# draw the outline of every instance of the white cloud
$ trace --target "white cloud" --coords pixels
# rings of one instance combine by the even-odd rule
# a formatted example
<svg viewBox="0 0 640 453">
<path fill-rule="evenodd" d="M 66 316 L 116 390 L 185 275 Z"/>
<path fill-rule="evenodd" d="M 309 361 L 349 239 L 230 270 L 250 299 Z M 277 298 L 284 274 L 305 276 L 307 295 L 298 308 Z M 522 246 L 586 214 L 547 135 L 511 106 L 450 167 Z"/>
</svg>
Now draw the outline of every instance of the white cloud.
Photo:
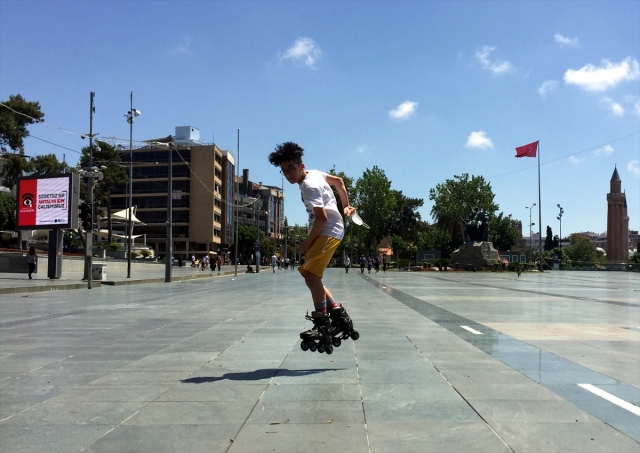
<svg viewBox="0 0 640 453">
<path fill-rule="evenodd" d="M 627 168 L 628 172 L 637 177 L 640 178 L 640 161 L 638 160 L 633 160 L 628 163 Z"/>
<path fill-rule="evenodd" d="M 572 38 L 566 37 L 560 34 L 555 34 L 554 37 L 554 41 L 559 44 L 563 46 L 579 47 L 578 37 L 574 37 Z"/>
<path fill-rule="evenodd" d="M 184 55 L 191 55 L 190 44 L 191 46 L 192 39 L 189 35 L 185 35 L 181 40 L 179 44 L 171 49 L 171 53 L 175 54 Z"/>
<path fill-rule="evenodd" d="M 362 143 L 357 146 L 355 150 L 356 152 L 357 153 L 362 154 L 369 151 L 370 149 L 370 147 L 366 144 Z"/>
<path fill-rule="evenodd" d="M 622 105 L 612 100 L 611 98 L 606 97 L 601 100 L 600 105 L 606 108 L 611 111 L 614 115 L 620 117 L 624 116 L 625 111 Z"/>
<path fill-rule="evenodd" d="M 299 37 L 285 53 L 280 56 L 280 60 L 285 60 L 302 61 L 303 64 L 311 68 L 315 68 L 314 66 L 322 54 L 321 50 L 313 39 L 304 37 Z"/>
<path fill-rule="evenodd" d="M 497 48 L 490 46 L 483 46 L 475 52 L 475 57 L 481 64 L 483 68 L 490 71 L 496 75 L 501 75 L 510 72 L 513 68 L 512 64 L 508 61 L 497 60 L 491 61 L 489 58 L 489 54 Z"/>
<path fill-rule="evenodd" d="M 640 116 L 640 100 L 637 100 L 634 106 L 634 110 L 636 114 Z"/>
<path fill-rule="evenodd" d="M 557 88 L 558 84 L 558 82 L 554 80 L 546 80 L 538 89 L 538 93 L 544 98 L 545 98 L 547 94 Z"/>
<path fill-rule="evenodd" d="M 565 72 L 564 77 L 565 84 L 574 84 L 588 91 L 604 91 L 617 85 L 623 81 L 640 79 L 640 64 L 634 59 L 628 57 L 620 63 L 612 63 L 608 60 L 603 60 L 600 67 L 588 64 L 577 70 L 570 69 Z"/>
<path fill-rule="evenodd" d="M 408 118 L 414 114 L 418 106 L 418 102 L 409 101 L 407 100 L 401 104 L 396 108 L 391 110 L 388 112 L 389 116 L 395 119 L 403 120 Z"/>
<path fill-rule="evenodd" d="M 493 148 L 494 144 L 490 138 L 486 136 L 486 131 L 478 131 L 476 132 L 472 132 L 469 136 L 465 145 L 466 148 L 476 148 L 480 149 Z"/>
<path fill-rule="evenodd" d="M 584 159 L 580 159 L 574 156 L 569 156 L 567 160 L 569 161 L 567 162 L 574 164 L 578 164 L 584 161 Z"/>
<path fill-rule="evenodd" d="M 609 145 L 605 145 L 604 147 L 594 150 L 594 156 L 610 155 L 614 153 L 615 151 L 613 147 Z"/>
</svg>

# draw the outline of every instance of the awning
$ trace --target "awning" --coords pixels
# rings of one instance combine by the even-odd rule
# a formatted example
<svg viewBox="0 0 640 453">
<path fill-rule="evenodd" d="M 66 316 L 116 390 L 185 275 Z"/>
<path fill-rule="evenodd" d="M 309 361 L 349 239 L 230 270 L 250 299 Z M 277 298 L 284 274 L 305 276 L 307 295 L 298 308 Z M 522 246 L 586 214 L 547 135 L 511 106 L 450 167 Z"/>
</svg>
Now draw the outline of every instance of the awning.
<svg viewBox="0 0 640 453">
<path fill-rule="evenodd" d="M 125 234 L 120 234 L 113 232 L 112 233 L 112 238 L 117 238 L 126 239 L 129 237 Z M 98 233 L 101 237 L 108 238 L 108 230 L 106 229 L 101 229 Z M 132 235 L 131 237 L 134 239 L 142 236 L 144 235 Z"/>
<path fill-rule="evenodd" d="M 127 214 L 128 208 L 111 214 L 112 221 L 123 222 L 128 222 Z M 133 224 L 143 224 L 135 215 L 136 205 L 131 208 L 131 215 L 132 213 L 131 219 Z M 100 219 L 107 219 L 107 217 L 103 217 Z"/>
</svg>

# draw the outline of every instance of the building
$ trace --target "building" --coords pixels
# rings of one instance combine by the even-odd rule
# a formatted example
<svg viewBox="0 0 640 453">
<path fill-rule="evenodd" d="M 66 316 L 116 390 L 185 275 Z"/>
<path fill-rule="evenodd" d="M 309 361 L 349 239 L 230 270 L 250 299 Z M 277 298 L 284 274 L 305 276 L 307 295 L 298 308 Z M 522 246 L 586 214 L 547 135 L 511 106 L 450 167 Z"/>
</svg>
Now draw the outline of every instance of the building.
<svg viewBox="0 0 640 453">
<path fill-rule="evenodd" d="M 616 168 L 615 167 L 610 183 L 610 193 L 607 194 L 608 211 L 607 222 L 607 234 L 606 243 L 607 259 L 608 263 L 625 263 L 629 255 L 629 217 L 627 211 L 626 195 L 621 188 L 621 180 Z"/>
<path fill-rule="evenodd" d="M 227 192 L 228 179 L 233 177 L 234 158 L 226 151 L 222 151 L 214 144 L 205 143 L 200 140 L 199 129 L 189 126 L 175 128 L 175 140 L 176 148 L 170 156 L 168 147 L 152 144 L 132 149 L 132 164 L 133 170 L 132 203 L 136 217 L 145 224 L 134 228 L 134 236 L 144 235 L 147 245 L 154 248 L 156 256 L 166 257 L 167 208 L 168 204 L 168 172 L 170 159 L 172 163 L 172 212 L 173 256 L 210 255 L 220 254 L 230 247 L 231 229 L 227 209 L 232 200 L 232 192 Z M 113 188 L 111 194 L 112 210 L 126 209 L 128 202 L 128 185 Z M 129 164 L 129 149 L 119 148 L 121 160 Z"/>
<path fill-rule="evenodd" d="M 266 236 L 277 240 L 283 239 L 284 235 L 284 228 L 283 224 L 284 218 L 284 193 L 281 187 L 265 185 L 261 182 L 254 182 L 249 179 L 249 169 L 243 169 L 242 176 L 238 179 L 239 193 L 239 197 L 238 202 L 240 207 L 238 216 L 239 216 L 238 222 L 244 224 L 256 227 L 265 233 Z"/>
</svg>

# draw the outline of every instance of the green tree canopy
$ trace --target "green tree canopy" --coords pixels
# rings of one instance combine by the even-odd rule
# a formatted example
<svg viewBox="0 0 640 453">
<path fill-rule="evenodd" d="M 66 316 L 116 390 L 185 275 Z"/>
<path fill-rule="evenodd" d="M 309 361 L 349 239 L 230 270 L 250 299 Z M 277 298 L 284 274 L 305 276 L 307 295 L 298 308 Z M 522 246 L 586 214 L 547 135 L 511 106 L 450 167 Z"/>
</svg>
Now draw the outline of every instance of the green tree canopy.
<svg viewBox="0 0 640 453">
<path fill-rule="evenodd" d="M 34 157 L 31 162 L 32 162 L 33 168 L 32 170 L 34 175 L 43 175 L 64 173 L 66 167 L 64 163 L 60 162 L 55 154 L 47 154 Z"/>
<path fill-rule="evenodd" d="M 5 105 L 0 105 L 0 149 L 5 152 L 10 149 L 21 154 L 24 154 L 24 138 L 29 136 L 27 125 L 44 120 L 44 114 L 40 109 L 40 104 L 37 102 L 27 102 L 20 94 L 15 95 L 10 95 L 9 100 L 2 103 Z"/>
<path fill-rule="evenodd" d="M 0 175 L 3 179 L 3 185 L 11 190 L 15 185 L 18 178 L 33 170 L 33 164 L 22 154 L 6 154 L 4 157 L 4 163 Z"/>
<path fill-rule="evenodd" d="M 421 217 L 418 208 L 423 207 L 424 201 L 419 198 L 411 198 L 403 195 L 402 191 L 392 190 L 394 196 L 396 201 L 390 216 L 388 228 L 391 236 L 396 235 L 402 237 L 405 242 L 417 243 L 422 227 Z"/>
<path fill-rule="evenodd" d="M 365 234 L 367 246 L 372 250 L 375 250 L 378 242 L 389 232 L 389 220 L 396 203 L 396 197 L 391 189 L 391 182 L 386 176 L 383 170 L 375 166 L 371 169 L 366 169 L 361 178 L 356 181 L 356 193 L 354 205 L 358 208 L 358 214 L 370 227 Z"/>
<path fill-rule="evenodd" d="M 490 240 L 496 249 L 501 251 L 514 250 L 521 242 L 521 236 L 517 229 L 513 227 L 513 226 L 510 216 L 504 216 L 501 211 L 498 216 L 492 216 L 489 222 Z"/>
<path fill-rule="evenodd" d="M 491 217 L 499 207 L 494 201 L 494 195 L 490 183 L 486 182 L 482 176 L 474 176 L 470 178 L 466 172 L 461 175 L 454 175 L 454 179 L 449 179 L 431 189 L 429 199 L 435 203 L 431 210 L 431 214 L 438 227 L 450 232 L 454 247 L 462 243 L 462 220 L 467 220 L 475 208 L 486 211 Z"/>
<path fill-rule="evenodd" d="M 419 242 L 419 246 L 421 250 L 439 250 L 443 256 L 448 257 L 453 249 L 451 243 L 451 234 L 447 231 L 443 229 L 437 228 L 434 226 L 430 226 L 420 233 Z"/>
<path fill-rule="evenodd" d="M 0 230 L 11 231 L 15 229 L 15 218 L 16 204 L 14 199 L 10 196 L 4 193 L 0 193 Z"/>
<path fill-rule="evenodd" d="M 596 247 L 590 239 L 580 234 L 575 233 L 570 236 L 570 245 L 563 248 L 563 250 L 570 260 L 574 261 L 589 262 L 595 262 L 598 255 Z"/>
<path fill-rule="evenodd" d="M 101 170 L 103 174 L 103 180 L 94 179 L 94 201 L 98 202 L 101 206 L 107 206 L 110 202 L 110 189 L 115 186 L 121 184 L 126 184 L 128 180 L 127 172 L 121 163 L 120 156 L 115 147 L 103 141 L 95 141 L 99 148 L 94 147 L 93 156 L 93 164 L 99 168 L 106 167 Z M 82 149 L 82 155 L 80 159 L 80 165 L 83 167 L 89 167 L 90 148 L 87 146 Z M 83 178 L 81 186 L 81 198 L 87 199 L 87 191 L 85 178 Z"/>
</svg>

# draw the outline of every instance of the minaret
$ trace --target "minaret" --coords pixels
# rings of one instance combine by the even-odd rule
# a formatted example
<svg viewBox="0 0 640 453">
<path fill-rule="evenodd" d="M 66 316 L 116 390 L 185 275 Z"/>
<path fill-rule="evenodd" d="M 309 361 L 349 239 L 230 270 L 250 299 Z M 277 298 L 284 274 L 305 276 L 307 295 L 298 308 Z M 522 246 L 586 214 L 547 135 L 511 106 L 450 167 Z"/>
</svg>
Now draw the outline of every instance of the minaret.
<svg viewBox="0 0 640 453">
<path fill-rule="evenodd" d="M 626 198 L 625 194 L 621 191 L 621 179 L 615 167 L 610 183 L 610 192 L 607 196 L 608 208 L 607 231 L 607 261 L 610 263 L 625 263 L 628 257 L 628 220 Z"/>
</svg>

